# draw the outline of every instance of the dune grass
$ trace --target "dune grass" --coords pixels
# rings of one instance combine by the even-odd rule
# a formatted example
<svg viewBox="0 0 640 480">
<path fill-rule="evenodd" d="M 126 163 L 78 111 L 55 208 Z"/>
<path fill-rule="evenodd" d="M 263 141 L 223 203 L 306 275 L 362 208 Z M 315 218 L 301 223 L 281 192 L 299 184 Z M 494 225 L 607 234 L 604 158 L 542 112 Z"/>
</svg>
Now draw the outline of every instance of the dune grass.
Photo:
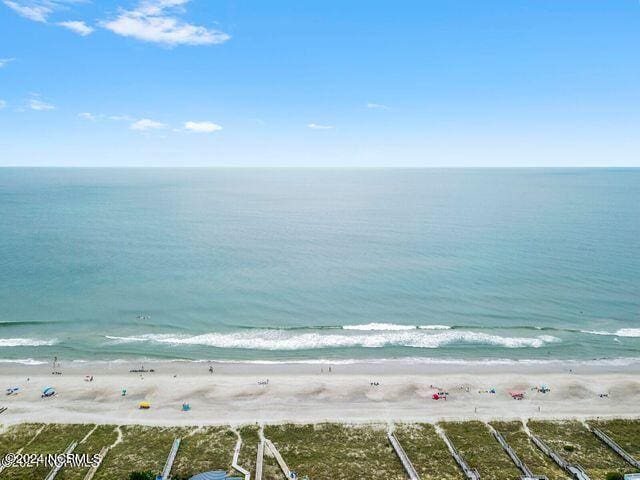
<svg viewBox="0 0 640 480">
<path fill-rule="evenodd" d="M 237 438 L 234 432 L 227 427 L 204 427 L 183 438 L 171 472 L 175 476 L 187 478 L 199 473 L 214 470 L 224 470 L 233 474 L 231 466 L 234 449 Z"/>
<path fill-rule="evenodd" d="M 122 426 L 123 441 L 114 447 L 107 455 L 95 475 L 93 480 L 126 480 L 132 471 L 151 471 L 155 473 L 160 473 L 163 467 L 172 445 L 173 441 L 176 437 L 184 437 L 194 428 L 174 428 L 131 426 Z"/>
<path fill-rule="evenodd" d="M 600 421 L 589 422 L 601 430 L 609 436 L 624 449 L 638 460 L 640 460 L 640 420 L 628 420 L 616 419 L 618 420 Z"/>
<path fill-rule="evenodd" d="M 352 480 L 366 478 L 405 479 L 406 475 L 386 436 L 386 425 L 352 425 L 325 423 L 304 425 L 289 424 L 265 427 L 265 435 L 274 442 L 290 468 L 298 473 L 300 478 Z M 127 480 L 132 471 L 150 471 L 160 473 L 175 437 L 182 437 L 182 442 L 172 473 L 179 478 L 185 478 L 203 471 L 222 469 L 240 477 L 230 466 L 237 437 L 229 427 L 175 428 L 122 426 L 123 440 L 108 453 L 94 480 Z M 531 430 L 569 462 L 580 464 L 594 480 L 604 480 L 609 472 L 629 473 L 634 470 L 592 434 L 582 423 L 574 421 L 531 421 L 528 425 Z M 443 422 L 442 426 L 471 467 L 479 471 L 484 480 L 517 479 L 520 473 L 484 424 L 479 422 Z M 462 474 L 431 424 L 398 424 L 395 433 L 422 478 L 427 480 L 461 480 Z M 74 440 L 80 441 L 93 429 L 94 425 L 23 424 L 6 428 L 0 435 L 0 455 L 23 448 L 25 453 L 60 453 Z M 524 462 L 537 474 L 546 476 L 551 480 L 565 480 L 569 477 L 531 443 L 519 422 L 492 422 Z M 640 456 L 640 420 L 613 420 L 593 422 L 633 455 Z M 97 427 L 74 452 L 91 454 L 98 453 L 102 447 L 111 445 L 117 437 L 116 427 L 107 425 Z M 238 429 L 244 441 L 238 462 L 254 474 L 255 468 L 259 428 L 254 424 Z M 9 468 L 0 474 L 0 478 L 11 480 L 31 480 L 45 477 L 50 468 L 42 466 L 33 468 Z M 275 460 L 265 451 L 263 480 L 281 480 L 282 474 Z M 57 478 L 61 480 L 82 480 L 88 468 L 62 468 Z"/>
<path fill-rule="evenodd" d="M 437 433 L 433 425 L 429 424 L 398 424 L 395 429 L 395 434 L 421 478 L 425 480 L 435 479 L 450 480 L 456 480 L 464 478 L 462 473 L 449 451 L 445 443 Z"/>
<path fill-rule="evenodd" d="M 567 480 L 571 477 L 559 467 L 538 448 L 534 445 L 525 431 L 521 422 L 491 422 L 491 424 L 497 431 L 501 433 L 507 442 L 520 458 L 532 471 L 536 475 L 541 475 L 546 476 L 551 480 Z"/>
<path fill-rule="evenodd" d="M 632 468 L 599 440 L 581 423 L 577 421 L 529 421 L 528 425 L 532 432 L 538 436 L 550 447 L 568 461 L 582 466 L 592 480 L 604 480 L 609 472 L 631 473 Z"/>
<path fill-rule="evenodd" d="M 51 454 L 62 453 L 72 441 L 80 441 L 93 427 L 93 425 L 72 425 L 50 424 L 45 426 L 39 435 L 29 445 L 24 448 L 23 453 L 28 454 Z M 27 468 L 12 467 L 5 470 L 2 474 L 2 479 L 15 480 L 31 480 L 45 477 L 51 468 L 44 465 L 38 465 L 38 466 Z"/>
<path fill-rule="evenodd" d="M 117 431 L 115 425 L 101 425 L 96 427 L 89 437 L 84 442 L 79 444 L 73 452 L 77 454 L 86 454 L 91 455 L 100 453 L 101 448 L 110 446 L 117 439 Z M 82 480 L 88 471 L 90 467 L 65 467 L 61 469 L 56 478 L 58 480 Z"/>
<path fill-rule="evenodd" d="M 28 442 L 31 441 L 38 432 L 44 425 L 32 423 L 23 423 L 25 424 L 14 425 L 7 428 L 0 435 L 0 458 L 10 452 L 15 453 L 21 448 L 25 447 Z"/>
<path fill-rule="evenodd" d="M 265 436 L 273 441 L 291 470 L 296 471 L 301 478 L 307 475 L 311 479 L 336 479 L 351 480 L 369 478 L 383 478 L 387 480 L 404 480 L 406 476 L 401 464 L 386 437 L 386 427 L 377 425 L 355 426 L 330 423 L 313 425 L 295 425 L 265 426 Z M 267 480 L 283 478 L 281 474 L 276 477 L 268 476 Z"/>
<path fill-rule="evenodd" d="M 445 422 L 440 424 L 454 445 L 462 455 L 471 468 L 477 469 L 483 479 L 494 480 L 515 479 L 522 475 L 494 437 L 486 425 L 477 421 L 468 422 Z"/>
<path fill-rule="evenodd" d="M 243 467 L 252 473 L 252 479 L 255 472 L 257 453 L 259 440 L 259 427 L 256 425 L 249 425 L 238 429 L 242 438 L 242 445 L 238 461 L 239 465 Z"/>
</svg>

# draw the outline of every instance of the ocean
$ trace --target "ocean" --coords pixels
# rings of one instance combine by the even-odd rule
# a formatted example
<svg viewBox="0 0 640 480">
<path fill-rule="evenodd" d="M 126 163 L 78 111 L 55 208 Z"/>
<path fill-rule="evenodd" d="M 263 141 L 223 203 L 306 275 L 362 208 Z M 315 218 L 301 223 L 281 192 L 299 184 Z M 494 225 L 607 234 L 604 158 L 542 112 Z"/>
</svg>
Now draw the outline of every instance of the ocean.
<svg viewBox="0 0 640 480">
<path fill-rule="evenodd" d="M 414 358 L 423 361 L 552 361 L 631 360 L 640 358 L 640 169 L 51 169 L 1 168 L 0 173 L 0 361 L 35 363 L 46 361 L 164 359 L 246 361 L 344 361 L 368 359 Z"/>
</svg>

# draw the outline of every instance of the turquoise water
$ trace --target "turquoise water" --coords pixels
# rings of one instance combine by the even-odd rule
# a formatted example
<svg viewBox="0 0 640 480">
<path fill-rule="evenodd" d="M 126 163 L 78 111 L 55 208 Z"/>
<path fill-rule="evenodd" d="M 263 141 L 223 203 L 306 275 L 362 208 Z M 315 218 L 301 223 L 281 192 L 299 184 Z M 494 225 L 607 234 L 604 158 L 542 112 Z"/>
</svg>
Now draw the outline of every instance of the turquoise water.
<svg viewBox="0 0 640 480">
<path fill-rule="evenodd" d="M 255 360 L 283 360 L 418 357 L 434 359 L 583 359 L 640 357 L 640 169 L 430 169 L 420 170 L 172 169 L 20 169 L 0 168 L 0 359 L 127 359 L 141 358 Z"/>
</svg>

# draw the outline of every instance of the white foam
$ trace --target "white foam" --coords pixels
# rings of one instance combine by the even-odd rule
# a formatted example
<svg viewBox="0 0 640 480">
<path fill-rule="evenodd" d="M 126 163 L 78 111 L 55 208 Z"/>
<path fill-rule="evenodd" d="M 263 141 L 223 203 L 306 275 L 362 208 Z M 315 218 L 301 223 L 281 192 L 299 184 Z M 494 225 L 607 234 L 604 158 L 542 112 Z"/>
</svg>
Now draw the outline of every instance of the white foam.
<svg viewBox="0 0 640 480">
<path fill-rule="evenodd" d="M 581 333 L 597 335 L 606 336 L 616 335 L 614 333 L 605 331 L 587 330 L 580 330 Z"/>
<path fill-rule="evenodd" d="M 341 328 L 345 330 L 370 331 L 394 331 L 415 330 L 417 327 L 414 325 L 407 325 L 384 323 L 371 323 L 367 324 L 346 325 Z"/>
<path fill-rule="evenodd" d="M 377 331 L 373 333 L 352 335 L 311 333 L 297 334 L 286 331 L 261 331 L 226 333 L 211 333 L 193 336 L 169 334 L 150 334 L 126 337 L 108 336 L 114 343 L 128 343 L 151 342 L 176 346 L 183 345 L 200 345 L 226 349 L 230 348 L 262 350 L 298 350 L 357 347 L 370 348 L 379 348 L 387 346 L 400 346 L 418 348 L 436 348 L 456 343 L 493 345 L 508 348 L 539 348 L 549 343 L 560 342 L 559 338 L 547 335 L 532 337 L 505 337 L 478 332 L 464 331 L 452 331 L 429 333 L 418 330 L 412 331 Z"/>
<path fill-rule="evenodd" d="M 597 335 L 608 336 L 631 337 L 640 337 L 640 328 L 623 328 L 625 329 L 620 329 L 615 332 L 604 331 L 588 330 L 581 330 L 581 333 Z"/>
<path fill-rule="evenodd" d="M 47 340 L 43 340 L 27 338 L 0 338 L 0 347 L 5 347 L 28 346 L 48 346 L 53 345 L 57 343 L 56 339 Z"/>
<path fill-rule="evenodd" d="M 444 325 L 408 325 L 388 323 L 370 323 L 368 324 L 364 324 L 346 325 L 341 328 L 345 330 L 368 331 L 404 331 L 420 329 L 425 330 L 448 330 L 452 327 Z"/>
<path fill-rule="evenodd" d="M 5 363 L 12 363 L 26 365 L 44 365 L 50 362 L 36 360 L 31 358 L 26 358 L 28 359 L 0 359 L 0 364 Z"/>
<path fill-rule="evenodd" d="M 616 332 L 616 336 L 627 337 L 640 337 L 640 328 L 626 328 L 624 329 L 620 329 Z"/>
</svg>

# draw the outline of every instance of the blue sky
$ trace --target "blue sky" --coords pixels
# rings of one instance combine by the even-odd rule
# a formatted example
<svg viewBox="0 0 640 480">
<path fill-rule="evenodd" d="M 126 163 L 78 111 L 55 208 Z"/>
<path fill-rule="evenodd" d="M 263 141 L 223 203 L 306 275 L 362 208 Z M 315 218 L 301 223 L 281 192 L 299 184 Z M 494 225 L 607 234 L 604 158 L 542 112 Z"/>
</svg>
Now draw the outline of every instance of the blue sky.
<svg viewBox="0 0 640 480">
<path fill-rule="evenodd" d="M 121 0 L 0 0 L 0 165 L 121 166 L 640 166 L 640 2 L 636 0 L 367 1 Z"/>
</svg>

